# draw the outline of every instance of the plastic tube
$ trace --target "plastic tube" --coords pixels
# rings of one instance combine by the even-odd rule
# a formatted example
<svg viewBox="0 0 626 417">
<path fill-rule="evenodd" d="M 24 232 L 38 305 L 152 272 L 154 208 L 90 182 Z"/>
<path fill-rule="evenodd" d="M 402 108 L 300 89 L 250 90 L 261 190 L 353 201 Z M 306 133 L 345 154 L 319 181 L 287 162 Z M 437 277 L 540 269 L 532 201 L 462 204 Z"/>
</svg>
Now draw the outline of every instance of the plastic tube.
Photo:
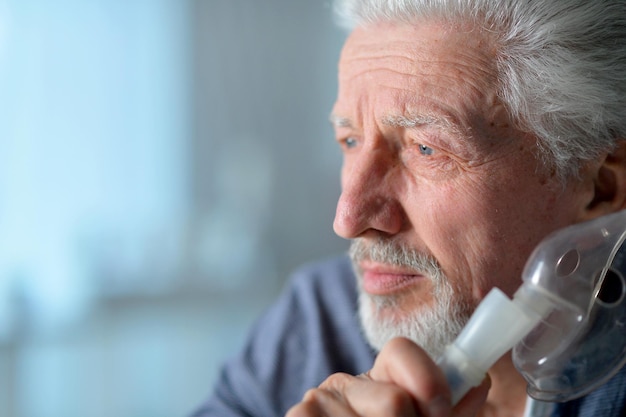
<svg viewBox="0 0 626 417">
<path fill-rule="evenodd" d="M 493 288 L 480 304 L 461 333 L 453 343 L 448 346 L 437 362 L 444 373 L 452 391 L 452 403 L 456 404 L 472 387 L 480 385 L 490 367 L 505 353 L 509 350 L 533 329 L 542 318 L 552 307 L 549 297 L 530 288 L 522 285 L 511 301 L 500 289 Z"/>
</svg>

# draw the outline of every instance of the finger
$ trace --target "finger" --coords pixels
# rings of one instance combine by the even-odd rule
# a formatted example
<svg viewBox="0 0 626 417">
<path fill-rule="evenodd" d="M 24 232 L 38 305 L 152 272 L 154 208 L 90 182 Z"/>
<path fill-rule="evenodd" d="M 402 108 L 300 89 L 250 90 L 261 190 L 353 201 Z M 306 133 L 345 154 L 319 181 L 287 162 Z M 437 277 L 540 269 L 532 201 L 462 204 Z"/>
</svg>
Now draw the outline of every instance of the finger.
<svg viewBox="0 0 626 417">
<path fill-rule="evenodd" d="M 443 372 L 428 355 L 419 346 L 407 339 L 397 338 L 390 341 L 381 351 L 377 358 L 373 368 L 370 373 L 371 377 L 375 380 L 395 384 L 407 391 L 413 398 L 417 405 L 419 412 L 426 417 L 436 417 L 447 416 L 451 414 L 451 394 Z"/>
<path fill-rule="evenodd" d="M 417 411 L 417 405 L 410 394 L 405 390 L 393 384 L 380 382 L 370 382 L 351 385 L 346 391 L 346 397 L 350 403 L 351 407 L 361 416 L 391 416 L 414 417 L 420 416 Z"/>
<path fill-rule="evenodd" d="M 301 402 L 293 406 L 287 413 L 285 417 L 359 417 L 343 399 L 334 392 L 326 389 L 316 388 L 306 392 Z"/>
<path fill-rule="evenodd" d="M 355 377 L 350 376 L 346 374 L 335 374 L 328 378 L 322 385 L 326 389 L 335 393 L 346 401 L 353 410 L 360 416 L 392 416 L 417 417 L 416 404 L 412 397 L 407 391 L 400 387 L 391 383 L 374 381 L 366 373 Z"/>
<path fill-rule="evenodd" d="M 467 393 L 454 408 L 454 415 L 458 417 L 472 417 L 476 415 L 476 411 L 484 404 L 487 398 L 489 390 L 491 386 L 491 380 L 488 374 L 480 385 L 471 389 Z"/>
</svg>

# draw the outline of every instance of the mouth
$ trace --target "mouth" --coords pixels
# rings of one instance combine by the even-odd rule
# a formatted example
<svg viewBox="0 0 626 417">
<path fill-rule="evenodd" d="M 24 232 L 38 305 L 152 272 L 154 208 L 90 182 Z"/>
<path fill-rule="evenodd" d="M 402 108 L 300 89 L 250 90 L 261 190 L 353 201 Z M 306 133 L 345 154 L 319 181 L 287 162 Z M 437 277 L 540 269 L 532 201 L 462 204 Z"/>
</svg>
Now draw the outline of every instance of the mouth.
<svg viewBox="0 0 626 417">
<path fill-rule="evenodd" d="M 366 261 L 362 261 L 359 265 L 361 272 L 361 281 L 362 289 L 369 294 L 374 295 L 389 295 L 406 289 L 422 282 L 427 279 L 427 277 L 414 271 L 393 266 Z"/>
</svg>

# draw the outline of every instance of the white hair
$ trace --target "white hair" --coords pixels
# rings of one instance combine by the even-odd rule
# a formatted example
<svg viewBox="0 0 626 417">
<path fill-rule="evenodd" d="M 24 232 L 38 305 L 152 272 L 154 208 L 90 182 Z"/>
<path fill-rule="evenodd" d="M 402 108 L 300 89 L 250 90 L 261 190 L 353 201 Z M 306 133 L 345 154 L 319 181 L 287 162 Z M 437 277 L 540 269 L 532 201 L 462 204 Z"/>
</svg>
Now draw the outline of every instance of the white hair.
<svg viewBox="0 0 626 417">
<path fill-rule="evenodd" d="M 564 179 L 577 174 L 582 163 L 614 148 L 618 139 L 626 139 L 626 1 L 622 0 L 336 0 L 335 6 L 341 25 L 349 29 L 382 21 L 418 23 L 426 19 L 433 19 L 453 23 L 468 23 L 491 33 L 496 41 L 499 96 L 519 128 L 535 135 L 545 160 Z"/>
</svg>

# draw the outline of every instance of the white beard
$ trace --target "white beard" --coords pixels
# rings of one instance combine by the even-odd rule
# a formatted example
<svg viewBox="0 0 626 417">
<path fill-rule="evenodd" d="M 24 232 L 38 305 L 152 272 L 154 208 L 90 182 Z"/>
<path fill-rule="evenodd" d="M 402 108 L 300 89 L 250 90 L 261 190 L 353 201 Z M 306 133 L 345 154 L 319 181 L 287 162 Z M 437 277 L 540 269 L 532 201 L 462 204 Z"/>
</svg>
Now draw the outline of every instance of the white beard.
<svg viewBox="0 0 626 417">
<path fill-rule="evenodd" d="M 378 242 L 367 245 L 359 239 L 352 242 L 350 253 L 359 282 L 359 314 L 364 335 L 373 348 L 380 351 L 385 344 L 394 337 L 406 337 L 422 347 L 433 359 L 437 359 L 443 352 L 446 346 L 453 342 L 469 319 L 471 312 L 470 303 L 463 302 L 461 297 L 456 292 L 433 258 L 416 252 L 411 249 L 386 242 Z M 402 297 L 370 295 L 361 288 L 361 273 L 357 265 L 359 259 L 368 259 L 393 265 L 408 267 L 429 278 L 433 285 L 433 304 L 429 306 L 417 306 L 410 312 L 401 313 L 399 304 Z"/>
</svg>

